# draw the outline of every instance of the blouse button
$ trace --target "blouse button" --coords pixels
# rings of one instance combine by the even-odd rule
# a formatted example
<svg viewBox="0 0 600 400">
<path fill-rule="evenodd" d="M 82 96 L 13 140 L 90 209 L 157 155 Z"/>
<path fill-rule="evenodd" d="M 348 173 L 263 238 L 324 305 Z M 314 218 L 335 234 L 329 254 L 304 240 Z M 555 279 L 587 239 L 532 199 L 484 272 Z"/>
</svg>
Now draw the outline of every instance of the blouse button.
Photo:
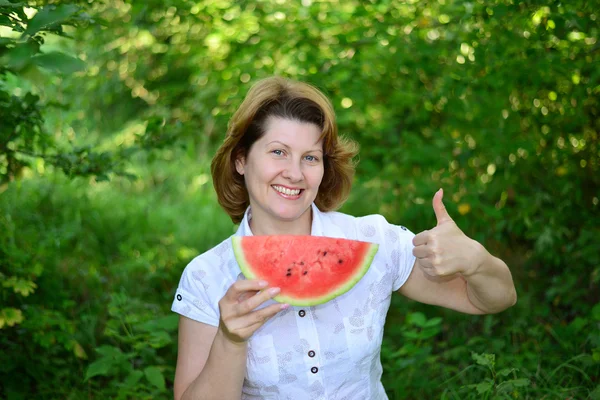
<svg viewBox="0 0 600 400">
<path fill-rule="evenodd" d="M 178 301 L 181 301 L 182 300 L 182 296 L 180 294 L 176 294 L 178 295 L 176 296 Z"/>
<path fill-rule="evenodd" d="M 311 349 L 308 353 L 308 356 L 312 358 L 313 357 L 315 356 L 315 352 L 312 350 Z"/>
<path fill-rule="evenodd" d="M 312 373 L 315 374 L 318 372 L 318 368 L 316 367 L 312 367 L 311 370 Z"/>
<path fill-rule="evenodd" d="M 299 314 L 300 317 L 304 317 L 306 314 L 307 313 L 303 310 L 301 310 L 300 309 Z"/>
</svg>

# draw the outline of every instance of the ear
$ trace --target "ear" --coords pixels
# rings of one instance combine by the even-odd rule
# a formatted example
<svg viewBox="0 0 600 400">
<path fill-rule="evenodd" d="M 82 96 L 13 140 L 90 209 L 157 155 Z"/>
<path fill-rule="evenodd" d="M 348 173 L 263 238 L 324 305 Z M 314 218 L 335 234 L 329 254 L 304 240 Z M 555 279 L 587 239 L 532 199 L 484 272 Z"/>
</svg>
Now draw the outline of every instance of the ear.
<svg viewBox="0 0 600 400">
<path fill-rule="evenodd" d="M 244 175 L 245 165 L 245 158 L 242 156 L 238 156 L 235 160 L 235 167 L 237 171 L 240 175 Z"/>
</svg>

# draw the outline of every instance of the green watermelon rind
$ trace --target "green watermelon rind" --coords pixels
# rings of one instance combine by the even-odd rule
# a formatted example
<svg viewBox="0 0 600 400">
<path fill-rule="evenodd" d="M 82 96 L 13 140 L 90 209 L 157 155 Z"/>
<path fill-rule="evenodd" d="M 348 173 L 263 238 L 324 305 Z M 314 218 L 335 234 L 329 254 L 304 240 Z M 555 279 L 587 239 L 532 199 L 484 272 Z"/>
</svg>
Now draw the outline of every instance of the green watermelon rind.
<svg viewBox="0 0 600 400">
<path fill-rule="evenodd" d="M 286 303 L 292 306 L 314 306 L 323 304 L 336 298 L 347 292 L 351 289 L 359 282 L 369 269 L 380 245 L 373 243 L 368 243 L 369 248 L 365 254 L 362 264 L 357 270 L 355 274 L 342 285 L 332 292 L 320 297 L 305 298 L 301 299 L 280 295 L 274 297 L 273 300 L 282 303 Z M 240 267 L 242 273 L 248 280 L 257 279 L 257 277 L 249 266 L 249 264 L 246 260 L 242 246 L 243 236 L 232 236 L 232 245 L 234 253 Z"/>
</svg>

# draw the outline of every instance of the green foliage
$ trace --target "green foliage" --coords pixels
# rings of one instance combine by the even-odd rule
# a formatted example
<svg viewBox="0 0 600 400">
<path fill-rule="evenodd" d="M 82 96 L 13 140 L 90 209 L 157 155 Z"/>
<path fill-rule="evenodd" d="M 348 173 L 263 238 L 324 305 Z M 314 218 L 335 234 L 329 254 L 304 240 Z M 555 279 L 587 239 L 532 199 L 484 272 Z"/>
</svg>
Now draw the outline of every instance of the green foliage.
<svg viewBox="0 0 600 400">
<path fill-rule="evenodd" d="M 490 377 L 486 377 L 483 382 L 475 384 L 466 385 L 466 389 L 474 389 L 479 397 L 483 399 L 496 398 L 511 398 L 510 394 L 515 392 L 519 389 L 530 385 L 529 379 L 525 378 L 501 379 L 516 375 L 516 368 L 505 368 L 497 372 L 495 368 L 495 354 L 479 354 L 473 353 L 472 356 L 477 365 L 485 367 L 489 371 Z"/>
<path fill-rule="evenodd" d="M 597 2 L 481 0 L 471 2 L 439 1 L 248 2 L 171 0 L 167 2 L 32 2 L 0 1 L 0 365 L 0 398 L 170 398 L 176 353 L 176 318 L 168 310 L 181 270 L 190 259 L 230 235 L 233 228 L 212 194 L 208 169 L 210 158 L 223 136 L 228 118 L 253 82 L 276 73 L 308 81 L 324 90 L 334 102 L 341 132 L 359 141 L 362 150 L 354 192 L 342 210 L 357 215 L 376 212 L 417 232 L 435 223 L 430 200 L 438 187 L 444 187 L 446 207 L 462 229 L 509 263 L 517 284 L 519 303 L 508 312 L 482 317 L 467 316 L 393 298 L 382 349 L 383 382 L 391 398 L 498 399 L 600 399 L 600 269 L 599 236 L 600 150 L 598 146 L 600 81 Z"/>
<path fill-rule="evenodd" d="M 3 234 L 1 271 L 33 280 L 38 288 L 26 298 L 12 288 L 16 280 L 3 280 L 2 304 L 16 308 L 23 313 L 18 324 L 6 323 L 0 334 L 0 380 L 9 399 L 25 390 L 34 390 L 39 398 L 78 398 L 91 391 L 100 397 L 141 398 L 167 397 L 167 391 L 160 383 L 158 371 L 172 382 L 176 345 L 176 317 L 168 311 L 174 286 L 179 278 L 182 267 L 196 254 L 218 243 L 226 232 L 231 232 L 231 224 L 215 209 L 213 196 L 204 188 L 205 198 L 198 200 L 177 183 L 146 190 L 143 201 L 138 197 L 140 189 L 127 180 L 117 180 L 112 183 L 96 183 L 92 192 L 84 180 L 69 181 L 56 175 L 51 181 L 41 178 L 23 180 L 7 189 L 0 197 L 0 230 Z M 203 222 L 193 226 L 181 223 L 182 218 Z M 204 234 L 204 222 L 214 229 L 214 233 Z M 13 320 L 14 316 L 2 314 L 3 319 Z M 56 387 L 57 381 L 71 383 Z M 197 243 L 201 235 L 207 242 Z M 38 270 L 39 276 L 28 275 Z M 177 171 L 176 165 L 170 173 Z"/>
<path fill-rule="evenodd" d="M 118 345 L 101 345 L 95 349 L 99 357 L 87 367 L 84 381 L 94 378 L 99 383 L 98 377 L 106 378 L 104 393 L 112 398 L 154 398 L 167 395 L 165 383 L 164 371 L 168 371 L 169 375 L 173 375 L 174 366 L 167 363 L 160 351 L 168 346 L 173 347 L 176 335 L 178 319 L 176 315 L 170 315 L 165 317 L 155 318 L 156 310 L 129 296 L 125 292 L 112 294 L 108 307 L 109 319 L 106 326 L 105 337 Z"/>
<path fill-rule="evenodd" d="M 79 4 L 54 4 L 36 5 L 7 1 L 0 3 L 0 72 L 0 118 L 2 122 L 0 129 L 0 184 L 4 184 L 20 177 L 24 169 L 42 165 L 58 168 L 69 176 L 88 176 L 105 181 L 110 173 L 131 176 L 124 172 L 122 164 L 123 157 L 131 153 L 132 149 L 125 148 L 115 149 L 111 152 L 99 151 L 91 146 L 83 146 L 57 141 L 55 135 L 47 131 L 44 112 L 61 105 L 43 95 L 48 80 L 65 79 L 71 74 L 85 70 L 86 65 L 84 61 L 56 45 L 61 39 L 69 37 L 74 30 L 89 24 L 91 20 Z"/>
</svg>

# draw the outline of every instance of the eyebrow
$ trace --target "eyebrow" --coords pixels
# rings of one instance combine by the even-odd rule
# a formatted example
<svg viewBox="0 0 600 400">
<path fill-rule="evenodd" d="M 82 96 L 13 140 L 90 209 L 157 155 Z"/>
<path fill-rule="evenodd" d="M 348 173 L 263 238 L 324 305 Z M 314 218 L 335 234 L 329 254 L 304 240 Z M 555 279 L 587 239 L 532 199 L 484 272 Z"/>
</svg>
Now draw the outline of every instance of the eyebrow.
<svg viewBox="0 0 600 400">
<path fill-rule="evenodd" d="M 277 141 L 273 141 L 268 143 L 267 142 L 267 146 L 273 144 L 277 144 L 281 145 L 286 148 L 289 149 L 290 147 L 284 143 Z M 321 149 L 319 148 L 315 148 L 307 151 L 309 152 L 313 152 L 317 151 L 323 153 L 325 152 Z"/>
</svg>

